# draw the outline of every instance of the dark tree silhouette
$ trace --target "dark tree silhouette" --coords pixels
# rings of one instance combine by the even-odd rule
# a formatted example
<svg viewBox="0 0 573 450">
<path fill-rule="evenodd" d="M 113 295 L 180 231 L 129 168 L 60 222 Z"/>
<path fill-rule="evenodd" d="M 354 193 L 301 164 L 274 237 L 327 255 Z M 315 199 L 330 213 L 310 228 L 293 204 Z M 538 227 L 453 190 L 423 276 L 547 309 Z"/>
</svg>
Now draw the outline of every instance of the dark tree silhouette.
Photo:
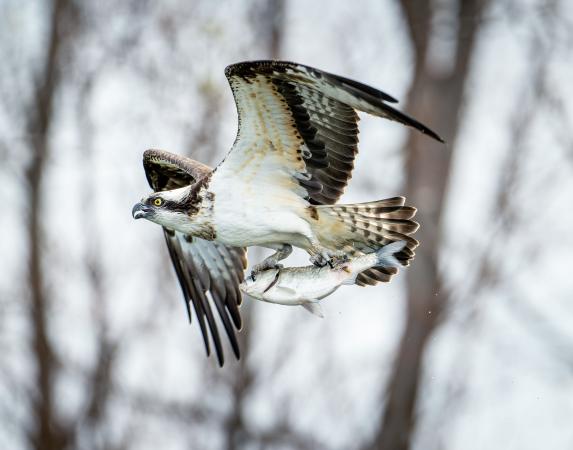
<svg viewBox="0 0 573 450">
<path fill-rule="evenodd" d="M 70 42 L 77 28 L 77 12 L 72 2 L 65 0 L 55 0 L 51 5 L 47 44 L 43 62 L 37 70 L 30 103 L 25 113 L 31 158 L 26 174 L 28 193 L 28 213 L 27 226 L 29 255 L 28 257 L 30 290 L 28 308 L 32 330 L 32 352 L 36 373 L 36 392 L 32 393 L 30 409 L 36 415 L 27 434 L 32 448 L 52 450 L 67 448 L 71 442 L 73 430 L 57 416 L 54 397 L 54 385 L 58 369 L 58 359 L 48 329 L 48 312 L 51 300 L 46 288 L 42 257 L 45 245 L 41 217 L 44 199 L 42 187 L 46 159 L 49 155 L 49 142 L 55 99 L 62 81 L 62 66 L 70 52 Z"/>
<path fill-rule="evenodd" d="M 432 67 L 433 61 L 428 57 L 429 46 L 437 27 L 431 21 L 441 6 L 428 0 L 416 2 L 404 0 L 400 3 L 414 56 L 413 80 L 409 91 L 406 110 L 423 122 L 429 123 L 440 132 L 447 142 L 445 146 L 435 143 L 416 133 L 410 133 L 405 146 L 406 162 L 406 194 L 410 202 L 419 208 L 417 218 L 422 225 L 416 236 L 422 244 L 417 250 L 416 261 L 408 272 L 407 316 L 405 329 L 400 343 L 391 379 L 387 388 L 387 403 L 372 448 L 400 450 L 409 448 L 416 420 L 416 403 L 422 371 L 422 361 L 428 340 L 436 326 L 441 312 L 448 300 L 448 293 L 444 288 L 437 264 L 441 240 L 442 220 L 452 158 L 464 95 L 464 90 L 482 20 L 482 14 L 487 4 L 486 0 L 460 0 L 446 6 L 457 12 L 457 20 L 448 22 L 451 33 L 455 35 L 455 53 L 448 69 Z"/>
</svg>

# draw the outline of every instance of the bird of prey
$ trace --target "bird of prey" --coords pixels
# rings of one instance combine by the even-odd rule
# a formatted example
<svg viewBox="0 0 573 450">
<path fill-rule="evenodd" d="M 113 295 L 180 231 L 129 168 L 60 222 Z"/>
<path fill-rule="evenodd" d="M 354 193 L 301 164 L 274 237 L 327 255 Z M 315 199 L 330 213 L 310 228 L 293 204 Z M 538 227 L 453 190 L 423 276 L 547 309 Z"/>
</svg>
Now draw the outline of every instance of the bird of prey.
<svg viewBox="0 0 573 450">
<path fill-rule="evenodd" d="M 350 205 L 336 204 L 351 176 L 358 143 L 358 111 L 389 119 L 414 128 L 443 143 L 437 134 L 424 125 L 391 106 L 396 100 L 389 95 L 359 82 L 297 63 L 278 61 L 251 61 L 228 66 L 225 71 L 238 111 L 238 133 L 232 148 L 222 162 L 214 169 L 192 159 L 159 150 L 144 151 L 143 163 L 147 179 L 154 192 L 133 207 L 132 214 L 135 219 L 144 218 L 162 226 L 171 258 L 183 292 L 189 317 L 192 302 L 203 336 L 206 352 L 210 354 L 209 331 L 221 366 L 224 362 L 222 345 L 212 308 L 216 308 L 236 358 L 240 355 L 235 330 L 241 327 L 239 283 L 243 280 L 246 266 L 246 247 L 258 245 L 277 251 L 254 268 L 253 275 L 262 270 L 279 265 L 279 261 L 289 255 L 293 245 L 306 250 L 316 265 L 335 264 L 346 258 L 372 252 L 389 243 L 402 240 L 407 246 L 395 255 L 402 265 L 408 265 L 418 243 L 411 235 L 419 226 L 412 219 L 417 211 L 401 197 Z M 358 276 L 356 283 L 363 286 L 389 281 L 397 268 L 371 268 Z"/>
</svg>

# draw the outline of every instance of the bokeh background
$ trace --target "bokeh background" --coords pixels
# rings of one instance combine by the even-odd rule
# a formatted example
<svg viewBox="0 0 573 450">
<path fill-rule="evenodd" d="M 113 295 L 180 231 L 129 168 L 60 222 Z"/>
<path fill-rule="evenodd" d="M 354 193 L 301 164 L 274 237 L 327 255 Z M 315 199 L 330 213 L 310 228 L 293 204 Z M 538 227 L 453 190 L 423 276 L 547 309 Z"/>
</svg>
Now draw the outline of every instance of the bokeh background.
<svg viewBox="0 0 573 450">
<path fill-rule="evenodd" d="M 567 0 L 405 0 L 335 1 L 271 0 L 222 1 L 0 0 L 0 449 L 402 449 L 447 450 L 573 448 L 573 107 L 573 4 Z M 242 359 L 218 367 L 214 358 L 206 359 L 197 324 L 190 326 L 159 226 L 131 220 L 131 206 L 149 191 L 141 164 L 142 150 L 159 147 L 215 165 L 232 145 L 237 126 L 234 102 L 223 71 L 226 64 L 263 57 L 293 60 L 368 83 L 402 100 L 399 106 L 447 138 L 445 147 L 389 121 L 362 116 L 360 152 L 353 178 L 342 202 L 365 201 L 404 194 L 418 209 L 420 247 L 413 265 L 389 284 L 370 288 L 344 287 L 323 302 L 326 318 L 322 321 L 301 309 L 243 301 Z M 307 256 L 297 253 L 288 262 L 307 265 Z"/>
</svg>

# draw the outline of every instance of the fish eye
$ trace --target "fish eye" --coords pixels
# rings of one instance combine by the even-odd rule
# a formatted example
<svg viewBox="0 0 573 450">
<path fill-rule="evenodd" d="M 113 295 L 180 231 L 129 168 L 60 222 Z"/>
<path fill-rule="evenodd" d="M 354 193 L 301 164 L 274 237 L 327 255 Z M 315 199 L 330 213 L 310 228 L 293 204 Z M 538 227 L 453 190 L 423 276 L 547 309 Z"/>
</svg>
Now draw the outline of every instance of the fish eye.
<svg viewBox="0 0 573 450">
<path fill-rule="evenodd" d="M 163 202 L 164 201 L 160 198 L 156 198 L 153 200 L 153 204 L 156 206 L 161 206 Z"/>
</svg>

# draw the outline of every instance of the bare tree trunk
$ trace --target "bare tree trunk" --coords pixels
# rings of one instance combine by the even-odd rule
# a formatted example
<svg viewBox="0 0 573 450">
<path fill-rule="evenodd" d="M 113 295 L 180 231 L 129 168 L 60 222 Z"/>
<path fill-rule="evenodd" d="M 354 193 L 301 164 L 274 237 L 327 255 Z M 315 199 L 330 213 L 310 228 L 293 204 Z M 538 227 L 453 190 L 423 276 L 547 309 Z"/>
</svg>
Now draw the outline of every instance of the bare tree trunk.
<svg viewBox="0 0 573 450">
<path fill-rule="evenodd" d="M 399 347 L 392 376 L 387 387 L 387 404 L 372 446 L 377 449 L 398 450 L 410 448 L 416 420 L 416 404 L 422 372 L 422 362 L 427 343 L 438 322 L 439 315 L 448 300 L 448 292 L 444 291 L 437 264 L 440 249 L 441 225 L 452 157 L 463 99 L 464 88 L 486 0 L 461 0 L 450 6 L 458 10 L 456 51 L 451 69 L 439 73 L 428 66 L 428 48 L 432 31 L 431 21 L 433 10 L 431 1 L 417 2 L 402 0 L 401 4 L 413 46 L 415 57 L 415 72 L 407 103 L 407 111 L 422 121 L 430 124 L 444 136 L 448 144 L 444 146 L 433 142 L 418 133 L 410 133 L 405 149 L 407 157 L 406 168 L 407 173 L 406 192 L 410 203 L 417 206 L 419 210 L 417 218 L 421 224 L 417 237 L 421 243 L 414 263 L 408 273 L 408 296 L 406 325 Z"/>
<path fill-rule="evenodd" d="M 75 422 L 73 448 L 78 447 L 77 437 L 86 442 L 98 442 L 98 432 L 105 420 L 107 408 L 113 389 L 113 376 L 120 344 L 118 340 L 109 336 L 109 320 L 107 312 L 108 299 L 105 290 L 105 273 L 100 251 L 102 241 L 101 234 L 96 225 L 97 221 L 91 205 L 97 194 L 97 184 L 93 173 L 94 151 L 94 126 L 89 113 L 89 107 L 95 74 L 89 72 L 79 90 L 77 109 L 78 125 L 82 138 L 81 157 L 84 163 L 84 180 L 78 188 L 82 199 L 83 210 L 80 215 L 82 222 L 81 227 L 89 238 L 85 245 L 83 259 L 88 279 L 86 290 L 91 291 L 91 309 L 97 346 L 93 368 L 87 375 L 86 392 L 86 404 L 81 419 Z M 106 442 L 105 448 L 115 448 L 101 436 L 100 441 Z M 100 434 L 107 437 L 106 433 Z"/>
<path fill-rule="evenodd" d="M 49 147 L 48 143 L 56 92 L 60 81 L 60 65 L 64 46 L 70 33 L 72 6 L 67 0 L 54 0 L 52 7 L 45 60 L 39 68 L 32 94 L 32 100 L 27 111 L 27 127 L 32 155 L 30 164 L 26 172 L 28 203 L 27 229 L 29 250 L 28 265 L 30 294 L 29 305 L 29 315 L 32 328 L 32 353 L 36 367 L 36 379 L 34 383 L 37 390 L 33 396 L 31 407 L 34 415 L 34 421 L 28 435 L 32 447 L 45 450 L 65 448 L 69 439 L 69 433 L 57 419 L 53 395 L 53 388 L 57 362 L 55 354 L 48 330 L 48 320 L 49 298 L 45 290 L 44 276 L 41 257 L 44 246 L 41 217 L 43 197 L 41 187 Z"/>
</svg>

